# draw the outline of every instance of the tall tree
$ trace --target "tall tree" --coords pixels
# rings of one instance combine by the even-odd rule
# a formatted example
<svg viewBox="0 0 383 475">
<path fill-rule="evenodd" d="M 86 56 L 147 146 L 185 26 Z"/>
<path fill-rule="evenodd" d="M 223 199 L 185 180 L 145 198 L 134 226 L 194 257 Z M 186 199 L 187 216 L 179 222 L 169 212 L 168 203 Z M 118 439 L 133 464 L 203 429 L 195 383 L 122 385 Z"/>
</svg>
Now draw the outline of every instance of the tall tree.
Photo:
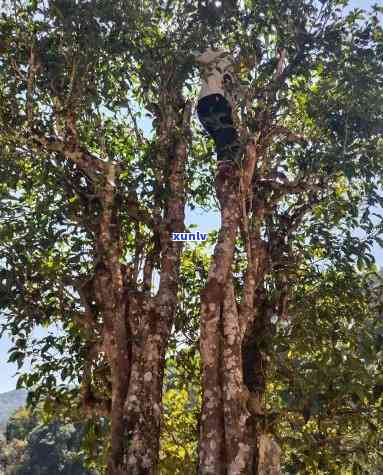
<svg viewBox="0 0 383 475">
<path fill-rule="evenodd" d="M 61 321 L 69 340 L 47 336 L 41 350 L 43 360 L 40 383 L 48 383 L 40 390 L 49 393 L 56 385 L 55 375 L 46 373 L 60 368 L 64 379 L 68 375 L 80 383 L 85 409 L 110 416 L 110 447 L 107 473 L 153 473 L 157 465 L 162 382 L 165 352 L 176 308 L 181 245 L 171 241 L 171 233 L 184 230 L 185 175 L 191 108 L 183 96 L 182 89 L 189 67 L 177 56 L 181 26 L 164 12 L 162 3 L 139 6 L 125 1 L 109 6 L 102 1 L 82 2 L 59 1 L 43 2 L 24 2 L 11 2 L 2 17 L 1 106 L 2 175 L 5 179 L 2 204 L 7 217 L 2 228 L 2 273 L 10 298 L 3 305 L 11 317 L 10 326 L 18 341 L 10 359 L 22 361 L 31 327 L 37 322 Z M 152 111 L 155 138 L 146 140 L 138 129 L 134 110 L 138 104 Z M 66 355 L 66 361 L 53 363 L 48 351 L 53 348 Z M 122 103 L 127 108 L 129 115 L 118 114 Z M 38 380 L 26 377 L 24 382 L 32 386 Z M 158 287 L 153 287 L 154 272 L 158 273 Z M 72 350 L 80 360 L 70 362 Z"/>
<path fill-rule="evenodd" d="M 343 16 L 338 8 L 343 2 L 278 2 L 266 3 L 249 1 L 221 23 L 226 45 L 240 48 L 251 66 L 251 55 L 258 56 L 257 68 L 248 74 L 245 89 L 238 87 L 237 119 L 245 155 L 242 169 L 227 180 L 216 179 L 216 190 L 221 212 L 221 226 L 206 285 L 201 298 L 201 351 L 203 374 L 203 399 L 200 442 L 200 474 L 279 473 L 278 448 L 260 429 L 259 418 L 265 414 L 264 396 L 267 362 L 255 342 L 270 339 L 268 324 L 274 312 L 284 319 L 288 319 L 288 302 L 294 279 L 310 248 L 309 241 L 321 242 L 322 257 L 350 263 L 357 254 L 360 262 L 371 257 L 367 254 L 374 235 L 370 206 L 382 202 L 378 192 L 381 181 L 381 146 L 382 102 L 371 98 L 379 96 L 379 83 L 382 78 L 382 29 L 378 22 L 378 7 L 367 17 L 359 10 Z M 359 225 L 367 231 L 367 239 L 361 241 L 352 236 L 352 229 Z M 362 83 L 371 85 L 371 89 L 365 90 Z M 240 285 L 234 285 L 240 273 Z"/>
<path fill-rule="evenodd" d="M 369 260 L 368 250 L 376 234 L 370 208 L 380 202 L 382 100 L 379 91 L 382 79 L 382 31 L 377 19 L 378 8 L 366 17 L 359 10 L 342 16 L 343 0 L 302 0 L 263 2 L 178 2 L 121 0 L 110 5 L 101 0 L 72 2 L 67 0 L 9 2 L 1 18 L 0 104 L 2 200 L 1 248 L 2 306 L 8 318 L 5 326 L 15 337 L 11 360 L 21 362 L 31 355 L 35 371 L 22 376 L 21 383 L 33 388 L 32 395 L 68 404 L 79 391 L 87 414 L 106 415 L 111 420 L 107 474 L 157 472 L 162 392 L 165 356 L 179 298 L 181 245 L 171 241 L 171 232 L 184 231 L 184 204 L 207 204 L 212 193 L 211 182 L 203 165 L 207 150 L 199 139 L 190 140 L 194 69 L 189 51 L 213 45 L 229 48 L 235 56 L 239 80 L 234 86 L 239 100 L 234 119 L 240 133 L 244 157 L 236 172 L 226 180 L 218 178 L 215 187 L 221 214 L 221 226 L 201 302 L 201 345 L 203 394 L 200 439 L 199 473 L 256 473 L 263 470 L 265 447 L 274 445 L 258 424 L 265 414 L 263 395 L 267 383 L 266 360 L 256 341 L 270 339 L 267 326 L 273 312 L 288 318 L 288 299 L 296 275 L 311 252 L 328 262 L 336 260 L 347 268 L 358 255 L 360 265 Z M 49 335 L 39 342 L 29 339 L 34 324 L 60 322 L 62 335 Z M 137 108 L 150 114 L 154 131 L 148 139 L 139 128 Z M 359 225 L 368 233 L 365 240 L 354 238 L 353 229 Z M 73 381 L 79 390 L 66 387 L 56 380 L 58 370 L 64 382 Z"/>
</svg>

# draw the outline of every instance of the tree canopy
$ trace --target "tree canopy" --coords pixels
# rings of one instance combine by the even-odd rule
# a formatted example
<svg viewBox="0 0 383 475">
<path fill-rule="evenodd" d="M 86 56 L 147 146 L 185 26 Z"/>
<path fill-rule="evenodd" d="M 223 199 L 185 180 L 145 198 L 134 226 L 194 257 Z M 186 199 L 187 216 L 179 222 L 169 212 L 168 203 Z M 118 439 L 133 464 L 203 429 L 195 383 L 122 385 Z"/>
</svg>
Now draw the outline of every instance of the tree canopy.
<svg viewBox="0 0 383 475">
<path fill-rule="evenodd" d="M 4 3 L 0 23 L 0 300 L 4 331 L 14 339 L 9 361 L 31 362 L 31 371 L 20 373 L 19 385 L 30 389 L 29 403 L 44 401 L 45 411 L 89 422 L 88 451 L 108 475 L 155 473 L 159 464 L 166 473 L 180 473 L 221 474 L 263 473 L 267 464 L 278 473 L 279 460 L 269 460 L 268 453 L 279 453 L 289 473 L 334 473 L 375 469 L 381 461 L 381 313 L 371 302 L 380 303 L 379 286 L 372 288 L 370 274 L 375 271 L 371 248 L 381 242 L 382 217 L 377 210 L 382 203 L 383 49 L 382 8 L 346 11 L 344 0 L 196 1 L 18 0 Z M 234 57 L 237 80 L 233 86 L 238 100 L 233 112 L 241 143 L 242 161 L 229 180 L 214 179 L 215 163 L 212 147 L 193 116 L 200 73 L 191 52 L 210 46 L 227 48 Z M 186 246 L 171 240 L 171 233 L 185 231 L 185 206 L 221 213 L 221 226 L 204 245 Z M 39 340 L 31 336 L 36 324 L 56 329 Z M 143 119 L 152 123 L 151 133 L 142 131 Z"/>
</svg>

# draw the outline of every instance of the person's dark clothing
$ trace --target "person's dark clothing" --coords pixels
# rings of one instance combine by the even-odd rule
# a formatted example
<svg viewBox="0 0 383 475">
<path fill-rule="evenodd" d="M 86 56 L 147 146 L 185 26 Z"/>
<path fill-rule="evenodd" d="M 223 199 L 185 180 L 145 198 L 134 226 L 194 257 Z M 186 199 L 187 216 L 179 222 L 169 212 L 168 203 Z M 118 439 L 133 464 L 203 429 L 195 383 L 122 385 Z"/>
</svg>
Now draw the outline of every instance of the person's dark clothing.
<svg viewBox="0 0 383 475">
<path fill-rule="evenodd" d="M 228 101 L 220 94 L 211 94 L 200 99 L 197 106 L 197 111 L 199 119 L 206 130 L 213 139 L 215 143 L 218 161 L 231 160 L 237 160 L 240 150 L 238 135 L 233 123 L 232 114 L 232 110 Z"/>
</svg>

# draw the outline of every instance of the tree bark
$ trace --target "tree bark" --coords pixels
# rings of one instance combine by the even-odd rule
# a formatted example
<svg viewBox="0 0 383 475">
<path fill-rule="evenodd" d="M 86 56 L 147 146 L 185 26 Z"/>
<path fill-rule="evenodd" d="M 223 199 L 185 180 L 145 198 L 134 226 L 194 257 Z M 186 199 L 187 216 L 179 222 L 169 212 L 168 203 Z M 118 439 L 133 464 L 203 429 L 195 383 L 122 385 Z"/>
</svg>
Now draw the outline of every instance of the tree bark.
<svg viewBox="0 0 383 475">
<path fill-rule="evenodd" d="M 158 465 L 160 426 L 160 420 L 162 412 L 162 387 L 167 345 L 174 319 L 177 302 L 178 280 L 181 251 L 181 244 L 171 241 L 171 233 L 182 231 L 184 226 L 184 207 L 185 203 L 184 182 L 185 167 L 187 156 L 187 146 L 186 141 L 179 139 L 174 148 L 174 155 L 171 159 L 170 188 L 170 196 L 165 217 L 165 227 L 161 237 L 161 245 L 162 251 L 159 288 L 155 297 L 151 298 L 143 295 L 139 298 L 131 298 L 128 319 L 133 329 L 132 366 L 124 413 L 129 434 L 129 446 L 127 452 L 125 473 L 136 475 L 158 473 Z"/>
<path fill-rule="evenodd" d="M 220 475 L 226 473 L 225 424 L 223 382 L 223 352 L 224 344 L 223 323 L 222 319 L 224 294 L 233 259 L 235 242 L 240 216 L 240 205 L 238 192 L 239 182 L 239 175 L 233 175 L 227 180 L 217 182 L 217 195 L 221 205 L 221 227 L 211 266 L 209 272 L 206 286 L 201 296 L 201 325 L 200 348 L 202 360 L 202 379 L 203 395 L 200 436 L 199 473 L 205 475 L 209 474 Z"/>
<path fill-rule="evenodd" d="M 278 475 L 281 473 L 280 460 L 281 450 L 277 443 L 269 436 L 263 433 L 259 438 L 259 456 L 258 471 L 258 475 Z"/>
<path fill-rule="evenodd" d="M 252 229 L 248 226 L 246 205 L 252 194 L 250 188 L 257 158 L 255 146 L 249 146 L 242 176 L 234 175 L 225 181 L 217 180 L 216 189 L 221 208 L 221 227 L 208 276 L 207 284 L 201 296 L 201 344 L 203 399 L 200 436 L 199 475 L 256 475 L 265 465 L 267 448 L 261 435 L 258 419 L 264 412 L 262 401 L 265 385 L 265 375 L 263 371 L 263 357 L 254 339 L 264 323 L 260 318 L 263 303 L 257 297 L 257 290 L 271 264 L 266 244 L 261 238 L 261 231 L 265 210 L 264 202 L 259 202 L 253 212 L 254 219 Z M 247 256 L 247 268 L 245 272 L 241 303 L 237 302 L 232 273 L 236 236 L 240 225 Z M 259 450 L 262 446 L 263 456 L 259 457 Z"/>
<path fill-rule="evenodd" d="M 93 215 L 95 239 L 95 257 L 94 275 L 86 281 L 90 296 L 86 298 L 83 287 L 80 291 L 88 319 L 81 324 L 87 323 L 90 343 L 97 327 L 97 345 L 92 349 L 84 383 L 84 403 L 89 405 L 88 410 L 97 412 L 101 407 L 110 417 L 110 433 L 107 475 L 138 474 L 158 474 L 158 466 L 162 389 L 166 349 L 174 318 L 177 303 L 178 281 L 182 244 L 171 240 L 172 232 L 182 232 L 184 227 L 185 187 L 184 179 L 187 156 L 187 141 L 174 126 L 165 123 L 163 140 L 165 144 L 163 148 L 164 159 L 169 166 L 166 197 L 156 215 L 157 221 L 151 220 L 152 231 L 158 238 L 157 260 L 159 264 L 159 285 L 157 293 L 153 296 L 150 287 L 153 268 L 152 256 L 147 255 L 143 283 L 140 288 L 121 262 L 123 254 L 119 216 L 118 180 L 119 168 L 115 163 L 102 161 L 74 142 L 68 143 L 57 137 L 33 137 L 39 145 L 53 152 L 61 152 L 87 174 L 98 197 L 99 211 L 97 220 Z M 111 392 L 111 401 L 94 398 L 92 392 L 92 363 L 100 353 L 104 353 L 110 369 L 105 375 L 108 379 Z M 185 103 L 185 109 L 181 115 L 176 112 L 168 116 L 187 132 L 190 123 L 191 105 Z M 92 313 L 88 300 L 95 300 L 97 307 L 97 319 Z"/>
<path fill-rule="evenodd" d="M 242 364 L 242 341 L 239 317 L 232 278 L 227 282 L 222 314 L 224 342 L 221 364 L 223 391 L 223 404 L 225 427 L 225 442 L 227 465 L 225 473 L 232 475 L 244 473 L 248 473 L 251 464 L 253 448 L 248 426 L 250 414 L 247 408 L 246 402 L 246 396 L 243 379 Z"/>
</svg>

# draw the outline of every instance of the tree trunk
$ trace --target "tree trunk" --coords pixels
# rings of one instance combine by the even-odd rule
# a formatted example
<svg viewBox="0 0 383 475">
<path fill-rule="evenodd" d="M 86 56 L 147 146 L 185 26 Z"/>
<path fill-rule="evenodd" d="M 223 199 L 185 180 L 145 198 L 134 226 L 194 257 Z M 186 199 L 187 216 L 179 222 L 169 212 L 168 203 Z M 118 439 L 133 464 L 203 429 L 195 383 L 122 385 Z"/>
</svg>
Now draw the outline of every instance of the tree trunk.
<svg viewBox="0 0 383 475">
<path fill-rule="evenodd" d="M 240 212 L 238 190 L 238 175 L 234 175 L 224 182 L 217 181 L 217 195 L 221 204 L 221 227 L 211 266 L 209 272 L 207 284 L 201 296 L 201 326 L 200 347 L 202 362 L 202 381 L 203 393 L 200 436 L 199 473 L 205 475 L 209 474 L 220 475 L 226 473 L 227 462 L 226 458 L 224 396 L 223 378 L 224 366 L 223 354 L 224 350 L 224 324 L 222 319 L 224 294 L 233 259 L 235 240 L 240 217 Z"/>
<path fill-rule="evenodd" d="M 200 438 L 199 475 L 253 475 L 265 472 L 269 453 L 268 446 L 274 449 L 273 460 L 277 459 L 275 447 L 270 441 L 269 446 L 265 445 L 266 436 L 262 436 L 259 419 L 264 413 L 262 401 L 265 385 L 265 378 L 262 353 L 256 345 L 258 334 L 264 324 L 261 301 L 257 297 L 257 289 L 269 267 L 269 256 L 260 232 L 264 213 L 263 203 L 258 203 L 258 208 L 254 210 L 255 224 L 250 234 L 247 223 L 246 206 L 256 159 L 255 148 L 248 148 L 243 177 L 234 175 L 225 181 L 216 180 L 217 195 L 221 205 L 221 227 L 206 285 L 201 297 L 201 344 L 203 399 Z M 232 268 L 237 230 L 241 225 L 248 261 L 242 292 L 242 300 L 238 305 L 233 283 Z"/>
<path fill-rule="evenodd" d="M 140 313 L 140 318 L 144 321 L 141 335 L 133 345 L 131 375 L 129 383 L 129 389 L 124 410 L 128 440 L 126 467 L 124 473 L 135 474 L 157 474 L 159 445 L 162 392 L 162 388 L 165 360 L 165 353 L 173 319 L 173 313 L 157 311 L 152 304 L 147 312 L 146 308 L 136 308 Z"/>
<path fill-rule="evenodd" d="M 257 470 L 258 475 L 279 475 L 281 472 L 280 464 L 280 460 L 281 450 L 277 443 L 269 436 L 265 434 L 261 434 L 259 438 L 259 453 L 258 472 Z"/>
<path fill-rule="evenodd" d="M 124 411 L 128 441 L 124 472 L 133 475 L 153 474 L 158 473 L 160 426 L 162 411 L 162 390 L 166 350 L 176 310 L 181 249 L 180 243 L 171 241 L 172 232 L 183 232 L 185 199 L 184 186 L 184 175 L 187 156 L 187 146 L 185 141 L 180 139 L 176 143 L 170 157 L 171 167 L 169 182 L 170 195 L 164 221 L 164 230 L 161 235 L 161 262 L 159 287 L 155 298 L 144 293 L 138 294 L 131 293 L 129 300 L 129 309 L 127 316 L 132 335 L 132 360 L 129 384 Z"/>
<path fill-rule="evenodd" d="M 249 430 L 249 420 L 251 415 L 247 407 L 247 394 L 243 382 L 242 359 L 242 338 L 240 328 L 239 316 L 237 306 L 232 278 L 227 281 L 222 315 L 224 342 L 221 359 L 223 394 L 223 402 L 225 429 L 225 444 L 227 465 L 225 473 L 232 475 L 246 473 L 252 473 L 251 468 L 254 447 Z"/>
<path fill-rule="evenodd" d="M 172 232 L 182 232 L 184 228 L 184 208 L 185 204 L 184 175 L 187 153 L 186 141 L 179 139 L 169 150 L 170 172 L 168 178 L 168 195 L 166 209 L 160 223 L 160 278 L 158 291 L 155 296 L 151 295 L 150 285 L 140 290 L 132 288 L 126 280 L 129 276 L 124 274 L 124 266 L 120 263 L 122 254 L 116 199 L 116 171 L 113 165 L 109 167 L 100 201 L 101 210 L 96 248 L 98 263 L 95 270 L 94 291 L 103 322 L 103 348 L 110 366 L 111 399 L 110 418 L 110 447 L 107 471 L 108 475 L 137 474 L 158 474 L 158 466 L 162 389 L 166 349 L 176 310 L 181 249 L 181 243 L 171 241 Z"/>
<path fill-rule="evenodd" d="M 248 391 L 248 407 L 251 414 L 251 418 L 249 418 L 249 431 L 253 446 L 251 469 L 248 473 L 261 474 L 267 474 L 270 456 L 274 461 L 278 458 L 274 449 L 277 445 L 271 438 L 264 433 L 267 429 L 266 424 L 266 410 L 264 400 L 267 378 L 267 360 L 266 355 L 269 349 L 268 347 L 270 340 L 270 318 L 272 313 L 272 309 L 267 300 L 265 292 L 259 289 L 255 292 L 255 300 L 254 319 L 248 327 L 242 344 L 243 370 L 244 383 Z M 270 450 L 273 450 L 273 455 L 269 454 Z M 274 471 L 269 473 L 278 474 Z"/>
<path fill-rule="evenodd" d="M 103 335 L 103 346 L 110 364 L 112 393 L 111 410 L 111 447 L 108 465 L 108 472 L 114 475 L 121 473 L 119 469 L 124 451 L 124 431 L 123 410 L 128 384 L 130 362 L 128 348 L 128 330 L 125 319 L 125 310 L 123 274 L 120 262 L 121 255 L 120 226 L 118 221 L 117 210 L 115 203 L 116 179 L 116 167 L 111 163 L 106 173 L 101 199 L 101 210 L 96 247 L 98 262 L 96 266 L 94 283 L 96 300 L 104 320 Z"/>
<path fill-rule="evenodd" d="M 153 254 L 141 255 L 142 249 L 137 254 L 145 259 L 142 282 L 122 264 L 124 251 L 122 243 L 119 213 L 121 204 L 119 183 L 120 163 L 101 160 L 80 144 L 75 133 L 67 142 L 58 137 L 33 135 L 33 140 L 41 147 L 52 152 L 60 152 L 88 176 L 92 194 L 97 201 L 97 207 L 89 217 L 95 237 L 95 256 L 94 275 L 77 285 L 84 309 L 84 319 L 79 319 L 87 339 L 88 351 L 84 374 L 83 392 L 85 408 L 98 414 L 109 415 L 110 421 L 109 454 L 107 464 L 107 475 L 138 474 L 158 474 L 158 464 L 162 391 L 165 355 L 177 305 L 178 281 L 182 243 L 171 241 L 172 233 L 184 231 L 185 184 L 185 169 L 187 158 L 187 138 L 190 134 L 192 104 L 184 100 L 181 93 L 182 85 L 178 84 L 173 90 L 166 89 L 160 95 L 159 101 L 166 112 L 158 117 L 159 126 L 157 144 L 152 148 L 159 151 L 153 165 L 154 172 L 159 172 L 155 184 L 156 203 L 150 214 L 141 209 L 137 198 L 133 198 L 133 206 L 138 208 L 127 214 L 135 221 L 148 227 L 155 243 Z M 101 358 L 107 359 L 106 381 L 105 386 L 111 389 L 111 402 L 105 393 L 95 398 L 92 391 L 94 376 L 92 372 Z M 154 264 L 159 267 L 159 285 L 157 293 L 153 297 L 151 286 Z M 151 218 L 141 223 L 141 216 Z"/>
</svg>

